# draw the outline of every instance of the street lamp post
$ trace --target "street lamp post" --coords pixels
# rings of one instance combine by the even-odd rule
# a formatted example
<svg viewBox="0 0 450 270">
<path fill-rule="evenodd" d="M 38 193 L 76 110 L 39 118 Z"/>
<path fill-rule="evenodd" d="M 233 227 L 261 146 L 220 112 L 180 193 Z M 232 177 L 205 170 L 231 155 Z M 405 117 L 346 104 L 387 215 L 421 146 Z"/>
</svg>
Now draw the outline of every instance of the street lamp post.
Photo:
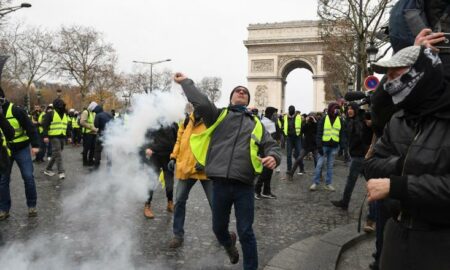
<svg viewBox="0 0 450 270">
<path fill-rule="evenodd" d="M 373 41 L 370 41 L 369 47 L 367 47 L 366 52 L 368 56 L 368 61 L 370 68 L 369 67 L 370 73 L 371 74 L 373 74 L 371 67 L 371 64 L 376 62 L 377 60 L 377 56 L 379 49 L 375 46 Z"/>
<path fill-rule="evenodd" d="M 170 59 L 166 59 L 164 60 L 157 61 L 151 62 L 137 61 L 133 61 L 133 63 L 136 63 L 150 65 L 150 92 L 152 92 L 153 88 L 153 65 L 159 64 L 164 62 L 168 62 L 172 60 Z M 145 92 L 148 93 L 148 92 L 145 88 Z"/>
<path fill-rule="evenodd" d="M 5 15 L 15 11 L 22 8 L 30 8 L 32 5 L 28 3 L 22 3 L 21 5 L 17 6 L 2 8 L 0 10 L 0 18 L 3 18 Z"/>
</svg>

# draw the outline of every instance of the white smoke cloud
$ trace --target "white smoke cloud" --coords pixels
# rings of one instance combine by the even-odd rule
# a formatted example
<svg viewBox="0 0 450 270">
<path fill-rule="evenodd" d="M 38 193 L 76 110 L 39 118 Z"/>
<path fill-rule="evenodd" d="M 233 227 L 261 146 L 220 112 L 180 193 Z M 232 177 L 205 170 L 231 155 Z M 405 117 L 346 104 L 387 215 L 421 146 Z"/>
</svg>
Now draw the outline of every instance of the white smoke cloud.
<svg viewBox="0 0 450 270">
<path fill-rule="evenodd" d="M 149 95 L 137 95 L 132 99 L 133 110 L 125 121 L 115 121 L 110 124 L 104 137 L 104 149 L 112 160 L 112 168 L 103 167 L 99 170 L 78 181 L 77 185 L 73 192 L 63 199 L 63 212 L 56 231 L 51 234 L 45 234 L 37 235 L 28 241 L 22 242 L 7 243 L 5 247 L 0 249 L 0 264 L 2 269 L 12 269 L 16 270 L 29 269 L 148 269 L 162 269 L 162 265 L 154 266 L 136 266 L 133 262 L 133 250 L 137 249 L 136 226 L 132 223 L 134 219 L 126 217 L 147 199 L 149 186 L 158 184 L 150 180 L 158 178 L 154 175 L 150 175 L 150 171 L 142 167 L 138 153 L 140 146 L 145 143 L 145 134 L 148 128 L 157 128 L 161 125 L 168 125 L 182 119 L 186 101 L 180 93 L 170 92 L 157 92 Z M 106 164 L 106 159 L 101 161 Z"/>
</svg>

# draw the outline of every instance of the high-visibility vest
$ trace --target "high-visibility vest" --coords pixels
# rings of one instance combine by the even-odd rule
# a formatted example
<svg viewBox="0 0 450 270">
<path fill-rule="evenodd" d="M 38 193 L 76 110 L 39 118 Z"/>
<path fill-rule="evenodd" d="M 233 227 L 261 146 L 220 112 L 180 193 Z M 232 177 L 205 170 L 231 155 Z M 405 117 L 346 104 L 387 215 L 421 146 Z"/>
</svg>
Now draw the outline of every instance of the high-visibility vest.
<svg viewBox="0 0 450 270">
<path fill-rule="evenodd" d="M 80 128 L 80 124 L 79 126 L 77 117 L 72 117 L 71 119 L 72 127 L 73 129 L 78 128 Z"/>
<path fill-rule="evenodd" d="M 280 119 L 278 118 L 277 120 L 277 124 L 280 129 L 282 128 L 282 123 Z"/>
<path fill-rule="evenodd" d="M 197 161 L 200 165 L 205 166 L 206 162 L 207 154 L 212 135 L 215 130 L 219 124 L 223 121 L 229 111 L 225 108 L 221 113 L 218 118 L 214 124 L 204 131 L 198 134 L 192 134 L 190 138 L 190 144 L 193 154 Z M 252 132 L 250 142 L 250 150 L 249 148 L 251 162 L 255 172 L 259 174 L 263 171 L 263 166 L 258 156 L 259 146 L 258 146 L 261 141 L 263 133 L 263 127 L 258 117 L 254 115 L 255 126 Z"/>
<path fill-rule="evenodd" d="M 46 113 L 45 112 L 41 112 L 38 117 L 39 129 L 38 127 L 39 134 L 42 134 L 43 133 L 43 129 L 42 125 L 43 121 L 43 117 L 44 117 Z"/>
<path fill-rule="evenodd" d="M 95 112 L 92 112 L 88 111 L 88 114 L 87 123 L 92 125 L 94 124 L 95 114 L 96 116 Z M 84 127 L 83 128 L 83 133 L 91 133 L 92 130 L 88 128 Z"/>
<path fill-rule="evenodd" d="M 15 134 L 14 139 L 9 143 L 18 143 L 23 142 L 29 140 L 29 138 L 26 134 L 22 127 L 20 125 L 17 119 L 13 116 L 12 111 L 13 103 L 10 103 L 10 104 L 7 110 L 6 117 L 10 124 L 14 129 L 15 130 Z"/>
<path fill-rule="evenodd" d="M 299 136 L 301 133 L 301 129 L 302 119 L 300 115 L 296 115 L 295 118 L 295 131 L 297 136 Z M 288 133 L 288 115 L 285 115 L 284 118 L 284 133 L 287 137 Z"/>
<path fill-rule="evenodd" d="M 9 157 L 11 156 L 11 152 L 9 148 L 7 143 L 6 138 L 4 135 L 3 131 L 0 127 L 0 138 L 2 141 L 2 147 L 5 148 Z"/>
<path fill-rule="evenodd" d="M 322 141 L 327 142 L 331 140 L 331 139 L 336 142 L 339 142 L 340 138 L 339 133 L 340 135 L 341 125 L 340 118 L 338 117 L 337 116 L 332 126 L 331 123 L 329 116 L 327 115 L 324 122 L 324 127 L 323 132 Z"/>
<path fill-rule="evenodd" d="M 64 112 L 62 120 L 56 111 L 54 111 L 53 116 L 53 118 L 49 128 L 48 134 L 49 136 L 53 136 L 66 135 L 66 132 L 68 123 L 68 119 L 66 114 Z"/>
</svg>

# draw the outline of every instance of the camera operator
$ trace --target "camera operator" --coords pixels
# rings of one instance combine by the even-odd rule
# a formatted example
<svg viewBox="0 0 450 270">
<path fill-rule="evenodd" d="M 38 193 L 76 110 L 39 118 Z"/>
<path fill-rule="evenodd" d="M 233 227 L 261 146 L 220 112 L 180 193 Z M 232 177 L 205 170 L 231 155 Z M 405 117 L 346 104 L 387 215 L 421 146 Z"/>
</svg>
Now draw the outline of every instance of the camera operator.
<svg viewBox="0 0 450 270">
<path fill-rule="evenodd" d="M 365 118 L 365 114 L 364 110 L 360 109 L 359 106 L 356 102 L 350 102 L 347 111 L 347 121 L 346 132 L 348 140 L 349 151 L 351 158 L 351 162 L 344 192 L 341 200 L 331 201 L 334 206 L 347 210 L 356 182 L 363 169 L 365 155 L 368 150 L 371 143 L 373 133 L 371 127 L 371 120 Z M 368 232 L 374 231 L 375 216 L 373 207 L 370 204 L 369 209 L 369 214 L 366 220 L 366 224 L 364 230 Z"/>
</svg>

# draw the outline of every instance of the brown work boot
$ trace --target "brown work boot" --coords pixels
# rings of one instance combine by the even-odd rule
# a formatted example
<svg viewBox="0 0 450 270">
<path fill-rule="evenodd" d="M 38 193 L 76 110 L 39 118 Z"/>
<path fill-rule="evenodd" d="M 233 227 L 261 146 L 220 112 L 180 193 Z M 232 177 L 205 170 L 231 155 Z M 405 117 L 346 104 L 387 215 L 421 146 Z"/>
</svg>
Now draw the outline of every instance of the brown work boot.
<svg viewBox="0 0 450 270">
<path fill-rule="evenodd" d="M 169 200 L 167 204 L 167 211 L 173 213 L 174 209 L 174 205 L 172 200 Z"/>
<path fill-rule="evenodd" d="M 154 217 L 154 215 L 151 209 L 151 207 L 149 203 L 146 203 L 144 207 L 144 216 L 149 219 L 153 219 Z"/>
<path fill-rule="evenodd" d="M 367 219 L 365 225 L 363 229 L 366 233 L 370 233 L 375 231 L 375 222 L 369 219 Z"/>
</svg>

